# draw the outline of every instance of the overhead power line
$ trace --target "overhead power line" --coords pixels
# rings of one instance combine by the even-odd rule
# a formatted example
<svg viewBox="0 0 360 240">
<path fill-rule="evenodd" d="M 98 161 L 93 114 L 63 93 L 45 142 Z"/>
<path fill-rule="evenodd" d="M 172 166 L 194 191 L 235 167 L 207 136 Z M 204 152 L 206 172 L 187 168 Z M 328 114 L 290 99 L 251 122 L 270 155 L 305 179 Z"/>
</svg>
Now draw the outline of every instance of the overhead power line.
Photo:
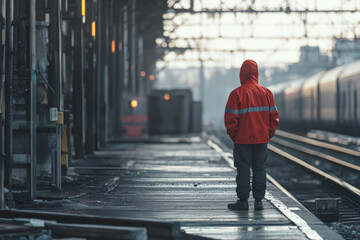
<svg viewBox="0 0 360 240">
<path fill-rule="evenodd" d="M 199 10 L 185 9 L 180 9 L 172 8 L 168 9 L 168 13 L 174 13 L 179 14 L 183 13 L 200 14 L 205 13 L 209 14 L 213 14 L 220 13 L 220 14 L 227 13 L 245 13 L 249 14 L 268 13 L 283 13 L 287 14 L 296 13 L 303 13 L 307 14 L 307 13 L 311 14 L 316 13 L 355 13 L 360 11 L 359 9 L 338 9 L 340 10 L 332 9 L 316 9 L 312 10 L 308 9 L 300 9 L 302 10 L 296 9 L 287 8 L 271 9 L 263 9 L 261 10 L 253 9 L 250 7 L 246 9 L 236 9 L 238 8 L 230 9 L 203 9 Z"/>
</svg>

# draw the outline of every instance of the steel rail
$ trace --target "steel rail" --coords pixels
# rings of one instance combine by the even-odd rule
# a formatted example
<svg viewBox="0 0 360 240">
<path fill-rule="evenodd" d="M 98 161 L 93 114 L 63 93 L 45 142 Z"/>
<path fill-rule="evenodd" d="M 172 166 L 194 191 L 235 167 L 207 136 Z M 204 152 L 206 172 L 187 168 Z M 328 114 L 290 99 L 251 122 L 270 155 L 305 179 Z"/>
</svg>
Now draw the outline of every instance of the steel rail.
<svg viewBox="0 0 360 240">
<path fill-rule="evenodd" d="M 324 40 L 333 40 L 335 36 L 323 36 L 325 35 L 319 36 L 305 36 L 307 37 L 301 36 L 267 36 L 263 35 L 255 36 L 257 35 L 251 36 L 225 36 L 217 35 L 213 37 L 208 36 L 202 37 L 177 37 L 179 36 L 173 37 L 168 37 L 169 40 L 174 41 L 180 40 L 189 41 L 198 41 L 205 40 L 209 41 L 222 40 L 231 40 L 240 41 L 245 39 L 247 40 L 251 39 L 252 40 L 277 40 L 281 39 L 288 40 L 303 40 L 307 39 Z"/>
<path fill-rule="evenodd" d="M 287 190 L 278 182 L 268 173 L 266 173 L 267 180 L 277 187 L 279 189 L 285 194 L 289 197 L 293 199 L 295 201 L 305 209 L 308 209 L 298 200 Z"/>
<path fill-rule="evenodd" d="M 350 155 L 358 157 L 360 157 L 360 152 L 332 144 L 326 143 L 308 138 L 307 137 L 303 137 L 299 135 L 294 134 L 279 130 L 277 130 L 276 133 L 276 135 L 294 140 L 302 142 L 316 146 L 332 150 L 344 153 Z"/>
<path fill-rule="evenodd" d="M 271 141 L 273 142 L 289 148 L 291 148 L 310 155 L 318 157 L 331 162 L 335 163 L 344 167 L 346 167 L 352 170 L 359 171 L 360 171 L 360 166 L 350 163 L 334 157 L 327 154 L 321 153 L 317 151 L 291 143 L 281 139 L 275 138 L 274 137 Z"/>
<path fill-rule="evenodd" d="M 271 144 L 268 144 L 268 149 L 285 158 L 301 166 L 315 174 L 328 180 L 342 188 L 347 191 L 352 193 L 353 194 L 359 199 L 360 199 L 360 189 L 359 189 L 348 183 L 340 179 L 321 170 L 320 170 L 313 166 L 288 153 L 285 152 L 276 147 Z"/>
</svg>

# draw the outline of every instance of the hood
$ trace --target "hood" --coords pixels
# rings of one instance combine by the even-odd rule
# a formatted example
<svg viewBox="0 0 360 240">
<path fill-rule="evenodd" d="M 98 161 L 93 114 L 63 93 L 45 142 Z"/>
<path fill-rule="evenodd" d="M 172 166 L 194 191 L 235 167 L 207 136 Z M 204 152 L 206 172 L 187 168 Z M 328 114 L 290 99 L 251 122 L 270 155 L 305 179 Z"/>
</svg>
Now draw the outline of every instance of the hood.
<svg viewBox="0 0 360 240">
<path fill-rule="evenodd" d="M 240 81 L 241 85 L 245 84 L 246 82 L 251 81 L 255 83 L 258 83 L 258 69 L 257 64 L 255 61 L 251 60 L 245 60 L 242 65 L 241 67 L 239 77 L 240 75 Z"/>
</svg>

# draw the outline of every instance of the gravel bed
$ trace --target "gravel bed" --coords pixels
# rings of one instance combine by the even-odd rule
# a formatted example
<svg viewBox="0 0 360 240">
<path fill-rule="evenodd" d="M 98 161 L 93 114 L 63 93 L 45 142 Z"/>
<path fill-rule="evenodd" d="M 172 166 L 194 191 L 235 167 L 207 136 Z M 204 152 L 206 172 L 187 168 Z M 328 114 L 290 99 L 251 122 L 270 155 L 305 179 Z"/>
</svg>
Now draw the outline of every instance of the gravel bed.
<svg viewBox="0 0 360 240">
<path fill-rule="evenodd" d="M 359 240 L 360 238 L 360 226 L 358 225 L 347 225 L 340 223 L 335 222 L 328 225 L 329 227 L 337 232 L 346 240 Z"/>
</svg>

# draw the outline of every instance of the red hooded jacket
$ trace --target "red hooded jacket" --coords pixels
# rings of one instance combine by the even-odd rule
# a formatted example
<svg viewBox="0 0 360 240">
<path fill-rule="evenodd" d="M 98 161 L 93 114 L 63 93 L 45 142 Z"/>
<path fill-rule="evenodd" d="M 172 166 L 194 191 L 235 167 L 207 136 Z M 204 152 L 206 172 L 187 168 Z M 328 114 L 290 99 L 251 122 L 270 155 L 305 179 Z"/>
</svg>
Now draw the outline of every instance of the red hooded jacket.
<svg viewBox="0 0 360 240">
<path fill-rule="evenodd" d="M 266 88 L 258 84 L 258 68 L 256 62 L 252 60 L 246 60 L 242 65 L 240 71 L 240 80 L 241 86 L 232 91 L 227 102 L 225 112 L 225 124 L 229 137 L 237 144 L 252 144 L 267 143 L 274 135 L 279 123 L 279 113 L 276 106 L 272 92 Z"/>
</svg>

